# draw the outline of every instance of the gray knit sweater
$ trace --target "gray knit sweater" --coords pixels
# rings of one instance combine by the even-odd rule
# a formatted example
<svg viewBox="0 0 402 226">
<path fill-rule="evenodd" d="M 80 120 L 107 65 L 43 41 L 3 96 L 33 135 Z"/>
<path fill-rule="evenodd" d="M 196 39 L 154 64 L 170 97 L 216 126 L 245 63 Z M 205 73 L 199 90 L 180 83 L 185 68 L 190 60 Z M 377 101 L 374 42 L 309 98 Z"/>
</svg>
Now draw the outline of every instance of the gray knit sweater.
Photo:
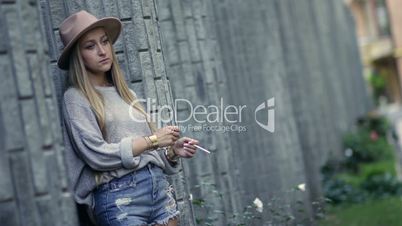
<svg viewBox="0 0 402 226">
<path fill-rule="evenodd" d="M 165 173 L 169 175 L 179 172 L 179 168 L 178 164 L 173 166 L 169 163 L 164 154 L 164 148 L 144 152 L 138 156 L 133 156 L 132 151 L 132 139 L 135 137 L 148 135 L 152 134 L 147 122 L 137 122 L 130 118 L 129 110 L 130 106 L 121 98 L 114 87 L 102 87 L 96 86 L 95 88 L 101 92 L 104 98 L 105 104 L 105 118 L 106 136 L 103 138 L 94 113 L 91 109 L 89 102 L 85 97 L 78 89 L 71 87 L 64 93 L 64 98 L 62 109 L 64 121 L 63 126 L 63 132 L 65 147 L 65 155 L 66 163 L 69 179 L 69 184 L 74 196 L 74 200 L 78 203 L 86 205 L 93 208 L 93 199 L 92 190 L 99 184 L 105 183 L 116 177 L 120 177 L 135 170 L 142 168 L 151 162 L 163 168 Z M 135 117 L 144 117 L 138 111 L 134 110 Z"/>
</svg>

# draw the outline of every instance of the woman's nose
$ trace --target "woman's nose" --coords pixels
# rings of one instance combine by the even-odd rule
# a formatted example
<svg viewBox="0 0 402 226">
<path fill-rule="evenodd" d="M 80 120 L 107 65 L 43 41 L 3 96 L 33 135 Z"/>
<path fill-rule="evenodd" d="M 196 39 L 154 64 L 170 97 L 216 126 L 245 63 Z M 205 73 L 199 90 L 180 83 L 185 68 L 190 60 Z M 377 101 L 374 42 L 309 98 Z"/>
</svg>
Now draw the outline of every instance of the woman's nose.
<svg viewBox="0 0 402 226">
<path fill-rule="evenodd" d="M 101 45 L 99 45 L 98 52 L 99 55 L 104 55 L 106 52 L 105 47 L 104 47 Z"/>
</svg>

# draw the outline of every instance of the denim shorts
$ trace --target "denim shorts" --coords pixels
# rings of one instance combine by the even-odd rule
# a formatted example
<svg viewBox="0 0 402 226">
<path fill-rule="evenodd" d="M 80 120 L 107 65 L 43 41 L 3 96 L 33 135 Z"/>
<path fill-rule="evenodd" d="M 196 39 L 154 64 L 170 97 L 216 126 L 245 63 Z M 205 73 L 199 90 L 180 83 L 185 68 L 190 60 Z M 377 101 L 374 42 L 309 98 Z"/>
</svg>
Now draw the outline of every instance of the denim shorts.
<svg viewBox="0 0 402 226">
<path fill-rule="evenodd" d="M 152 225 L 159 224 L 166 225 L 170 219 L 177 217 L 179 213 L 175 199 L 175 193 L 173 187 L 168 183 L 166 175 L 161 168 L 149 162 L 145 167 L 119 178 L 115 178 L 108 183 L 99 186 L 93 191 L 95 203 L 94 216 L 98 226 L 123 226 Z"/>
</svg>

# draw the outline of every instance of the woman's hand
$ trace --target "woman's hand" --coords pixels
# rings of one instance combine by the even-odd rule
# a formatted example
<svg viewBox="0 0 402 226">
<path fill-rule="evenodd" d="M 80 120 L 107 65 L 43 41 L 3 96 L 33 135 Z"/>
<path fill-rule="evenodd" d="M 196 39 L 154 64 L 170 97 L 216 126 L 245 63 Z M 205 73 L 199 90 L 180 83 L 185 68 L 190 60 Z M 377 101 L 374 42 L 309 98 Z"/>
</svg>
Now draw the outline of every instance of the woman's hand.
<svg viewBox="0 0 402 226">
<path fill-rule="evenodd" d="M 186 158 L 191 158 L 195 155 L 197 147 L 194 146 L 194 144 L 199 144 L 199 141 L 197 140 L 186 137 L 182 137 L 175 142 L 172 147 L 175 154 L 181 157 Z"/>
<path fill-rule="evenodd" d="M 170 146 L 172 145 L 179 139 L 180 135 L 180 131 L 178 127 L 176 126 L 167 126 L 157 130 L 157 131 L 153 134 L 157 136 L 158 142 L 158 146 L 161 147 Z"/>
</svg>

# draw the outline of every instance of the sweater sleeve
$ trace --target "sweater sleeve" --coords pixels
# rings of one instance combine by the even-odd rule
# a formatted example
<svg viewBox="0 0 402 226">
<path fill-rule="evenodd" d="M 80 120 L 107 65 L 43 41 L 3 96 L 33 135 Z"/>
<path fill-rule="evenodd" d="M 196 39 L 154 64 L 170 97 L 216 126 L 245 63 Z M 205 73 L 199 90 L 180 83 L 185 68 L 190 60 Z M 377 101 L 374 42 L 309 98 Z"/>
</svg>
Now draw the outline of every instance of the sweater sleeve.
<svg viewBox="0 0 402 226">
<path fill-rule="evenodd" d="M 119 143 L 109 143 L 104 140 L 96 119 L 95 115 L 91 109 L 88 102 L 84 102 L 82 98 L 70 92 L 71 93 L 65 93 L 63 104 L 63 114 L 68 135 L 68 137 L 78 156 L 93 169 L 99 171 L 108 171 L 123 168 L 127 168 L 129 169 L 137 167 L 140 161 L 140 156 L 133 157 L 132 147 L 132 136 L 124 137 Z"/>
</svg>

